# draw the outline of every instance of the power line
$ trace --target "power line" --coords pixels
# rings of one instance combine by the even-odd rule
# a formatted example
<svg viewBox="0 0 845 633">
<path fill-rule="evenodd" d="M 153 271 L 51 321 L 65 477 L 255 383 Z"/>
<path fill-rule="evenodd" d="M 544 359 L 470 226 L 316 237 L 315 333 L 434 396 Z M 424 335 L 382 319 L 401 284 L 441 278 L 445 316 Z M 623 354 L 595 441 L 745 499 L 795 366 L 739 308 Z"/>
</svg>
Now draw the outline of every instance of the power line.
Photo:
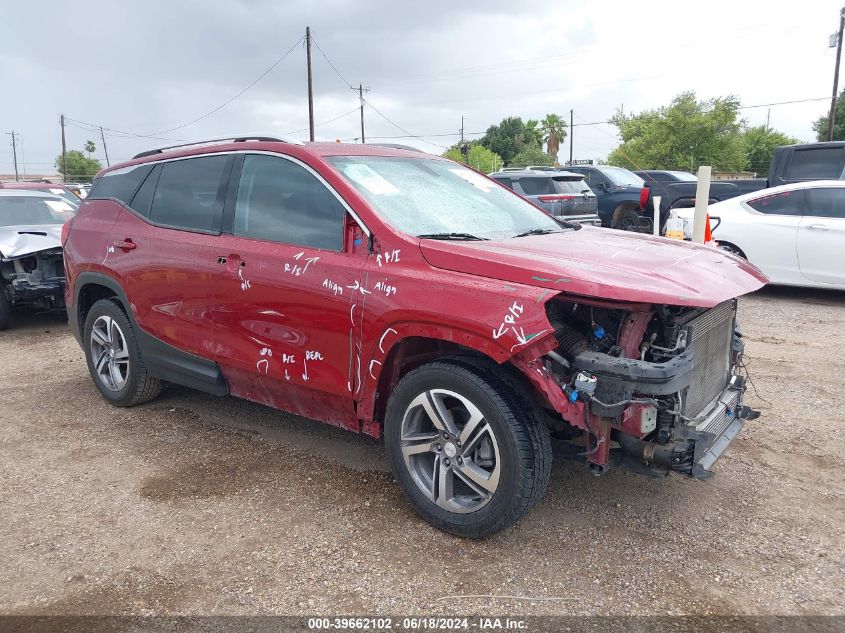
<svg viewBox="0 0 845 633">
<path fill-rule="evenodd" d="M 351 90 L 357 90 L 340 72 L 332 62 L 327 55 L 320 46 L 314 37 L 312 32 L 312 42 L 332 69 L 337 75 Z"/>
<path fill-rule="evenodd" d="M 365 105 L 366 105 L 392 125 L 403 132 L 411 138 L 415 138 L 429 144 L 446 149 L 450 148 L 447 146 L 429 141 L 418 135 L 413 134 L 393 121 L 372 105 L 367 99 L 363 99 Z"/>
<path fill-rule="evenodd" d="M 183 142 L 184 139 L 161 138 L 160 135 L 169 133 L 192 125 L 214 114 L 229 105 L 253 87 L 273 70 L 303 41 L 304 37 L 300 37 L 290 48 L 244 88 L 224 102 L 200 116 L 179 125 L 160 131 L 147 134 L 143 134 L 102 126 L 103 129 L 113 133 L 130 137 L 144 138 L 158 140 Z M 99 131 L 100 125 L 77 120 L 66 117 L 67 121 L 82 125 L 90 126 L 89 131 Z"/>
</svg>

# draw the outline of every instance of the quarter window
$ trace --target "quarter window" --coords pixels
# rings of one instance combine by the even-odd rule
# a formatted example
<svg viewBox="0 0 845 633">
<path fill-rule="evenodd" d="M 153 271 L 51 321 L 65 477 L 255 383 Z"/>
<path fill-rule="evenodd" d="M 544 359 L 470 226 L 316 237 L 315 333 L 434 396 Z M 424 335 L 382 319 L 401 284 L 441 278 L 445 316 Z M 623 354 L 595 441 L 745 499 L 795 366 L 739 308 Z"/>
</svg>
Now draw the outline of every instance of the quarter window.
<svg viewBox="0 0 845 633">
<path fill-rule="evenodd" d="M 219 232 L 221 222 L 226 186 L 231 164 L 231 156 L 219 155 L 179 160 L 163 163 L 161 172 L 153 199 L 150 214 L 150 220 L 155 223 L 177 228 L 207 232 Z"/>
<path fill-rule="evenodd" d="M 127 205 L 138 187 L 151 170 L 153 166 L 149 164 L 143 164 L 123 168 L 110 172 L 95 180 L 88 198 L 93 199 L 105 199 L 114 198 Z"/>
<path fill-rule="evenodd" d="M 808 201 L 805 215 L 809 216 L 845 219 L 845 188 L 813 188 L 808 190 Z"/>
<path fill-rule="evenodd" d="M 770 195 L 747 201 L 748 206 L 761 213 L 775 215 L 787 215 L 798 216 L 802 215 L 803 190 L 792 190 Z"/>
<path fill-rule="evenodd" d="M 338 250 L 342 248 L 343 223 L 345 208 L 337 198 L 317 177 L 301 166 L 287 159 L 264 155 L 247 155 L 244 160 L 235 207 L 234 235 L 322 249 Z"/>
</svg>

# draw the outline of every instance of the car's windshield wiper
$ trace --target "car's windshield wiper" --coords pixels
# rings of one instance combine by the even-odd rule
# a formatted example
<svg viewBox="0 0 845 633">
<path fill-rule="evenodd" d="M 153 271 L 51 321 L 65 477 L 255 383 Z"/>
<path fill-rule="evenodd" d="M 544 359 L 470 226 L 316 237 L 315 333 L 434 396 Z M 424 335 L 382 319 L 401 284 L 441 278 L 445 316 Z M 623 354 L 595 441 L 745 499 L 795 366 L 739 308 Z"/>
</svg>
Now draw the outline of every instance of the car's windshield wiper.
<svg viewBox="0 0 845 633">
<path fill-rule="evenodd" d="M 541 235 L 553 233 L 557 233 L 562 232 L 555 229 L 541 228 L 536 228 L 513 236 L 515 238 L 527 236 L 537 235 Z"/>
<path fill-rule="evenodd" d="M 436 233 L 416 235 L 420 238 L 430 239 L 451 240 L 476 241 L 481 241 L 488 240 L 488 238 L 479 237 L 472 234 L 459 232 L 445 232 L 443 233 Z"/>
</svg>

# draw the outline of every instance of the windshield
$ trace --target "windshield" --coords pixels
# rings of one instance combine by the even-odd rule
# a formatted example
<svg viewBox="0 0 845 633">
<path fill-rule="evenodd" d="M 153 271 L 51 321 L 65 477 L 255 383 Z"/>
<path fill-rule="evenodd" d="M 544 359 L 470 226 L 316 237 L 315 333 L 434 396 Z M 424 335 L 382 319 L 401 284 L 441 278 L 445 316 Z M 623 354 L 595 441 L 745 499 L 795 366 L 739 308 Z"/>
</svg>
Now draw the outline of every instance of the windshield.
<svg viewBox="0 0 845 633">
<path fill-rule="evenodd" d="M 77 208 L 58 198 L 49 198 L 22 196 L 0 196 L 0 226 L 39 225 L 49 225 L 62 224 L 74 215 Z"/>
<path fill-rule="evenodd" d="M 697 177 L 690 173 L 682 171 L 672 171 L 671 174 L 679 181 L 683 181 L 690 182 L 697 181 Z"/>
<path fill-rule="evenodd" d="M 611 180 L 614 185 L 621 186 L 643 187 L 644 183 L 644 180 L 632 172 L 623 168 L 607 166 L 601 166 L 601 172 Z"/>
<path fill-rule="evenodd" d="M 534 230 L 561 231 L 561 226 L 543 211 L 486 177 L 453 162 L 422 158 L 355 156 L 339 156 L 328 159 L 360 194 L 370 203 L 384 220 L 402 232 L 416 236 L 438 234 L 464 234 L 490 239 L 510 238 Z"/>
</svg>

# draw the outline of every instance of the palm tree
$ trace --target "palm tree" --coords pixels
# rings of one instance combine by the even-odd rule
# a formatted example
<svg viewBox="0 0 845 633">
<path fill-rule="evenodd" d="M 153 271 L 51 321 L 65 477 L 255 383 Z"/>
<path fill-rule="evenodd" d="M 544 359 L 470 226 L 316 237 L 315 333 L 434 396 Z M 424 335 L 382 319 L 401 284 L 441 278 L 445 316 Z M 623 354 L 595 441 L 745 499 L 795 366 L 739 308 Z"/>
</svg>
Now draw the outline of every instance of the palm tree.
<svg viewBox="0 0 845 633">
<path fill-rule="evenodd" d="M 557 157 L 560 146 L 567 136 L 567 124 L 558 114 L 547 114 L 541 124 L 540 130 L 547 145 L 547 152 L 557 163 Z"/>
<path fill-rule="evenodd" d="M 89 159 L 93 153 L 96 149 L 96 146 L 94 142 L 90 140 L 88 140 L 85 145 L 84 149 L 89 155 Z"/>
</svg>

